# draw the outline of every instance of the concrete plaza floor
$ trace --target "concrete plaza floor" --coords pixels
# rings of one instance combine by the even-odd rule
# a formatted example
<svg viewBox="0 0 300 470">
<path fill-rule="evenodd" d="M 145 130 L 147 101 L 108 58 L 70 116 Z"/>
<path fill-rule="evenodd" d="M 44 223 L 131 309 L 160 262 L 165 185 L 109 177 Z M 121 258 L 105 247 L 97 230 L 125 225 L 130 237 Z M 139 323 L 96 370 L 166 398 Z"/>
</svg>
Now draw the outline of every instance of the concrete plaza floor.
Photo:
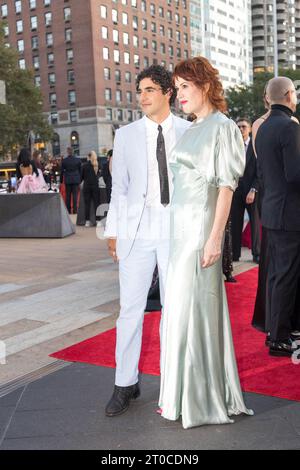
<svg viewBox="0 0 300 470">
<path fill-rule="evenodd" d="M 6 364 L 0 364 L 0 449 L 222 449 L 300 449 L 300 403 L 252 394 L 246 394 L 246 403 L 256 411 L 255 417 L 238 416 L 235 425 L 209 426 L 184 431 L 179 422 L 169 423 L 155 413 L 159 387 L 159 377 L 142 375 L 142 396 L 132 405 L 127 413 L 119 418 L 109 419 L 104 416 L 105 405 L 112 392 L 114 370 L 82 364 L 72 364 L 50 358 L 49 354 L 114 327 L 119 308 L 118 267 L 108 257 L 105 242 L 97 239 L 94 228 L 77 227 L 76 235 L 61 240 L 41 239 L 0 239 L 1 253 L 0 292 L 0 344 L 6 348 Z M 250 269 L 253 265 L 249 251 L 244 249 L 242 261 L 235 266 L 235 273 Z"/>
</svg>

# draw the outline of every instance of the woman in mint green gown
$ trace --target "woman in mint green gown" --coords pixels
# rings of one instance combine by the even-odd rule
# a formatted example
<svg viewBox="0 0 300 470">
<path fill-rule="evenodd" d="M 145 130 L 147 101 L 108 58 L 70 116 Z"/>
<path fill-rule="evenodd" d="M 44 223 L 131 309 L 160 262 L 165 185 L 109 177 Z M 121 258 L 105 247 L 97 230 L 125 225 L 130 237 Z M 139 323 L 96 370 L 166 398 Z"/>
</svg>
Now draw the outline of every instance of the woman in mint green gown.
<svg viewBox="0 0 300 470">
<path fill-rule="evenodd" d="M 174 421 L 181 417 L 184 429 L 207 424 L 233 423 L 231 416 L 243 413 L 251 415 L 253 411 L 246 408 L 241 390 L 232 339 L 227 301 L 222 272 L 222 260 L 221 255 L 224 231 L 230 209 L 232 195 L 244 170 L 245 162 L 244 144 L 240 132 L 235 123 L 223 114 L 226 105 L 217 72 L 206 59 L 199 57 L 178 63 L 174 74 L 178 97 L 184 112 L 196 114 L 197 118 L 178 143 L 173 151 L 170 163 L 173 174 L 174 189 L 171 206 L 171 242 L 164 311 L 161 363 L 161 385 L 159 403 L 162 417 Z"/>
</svg>

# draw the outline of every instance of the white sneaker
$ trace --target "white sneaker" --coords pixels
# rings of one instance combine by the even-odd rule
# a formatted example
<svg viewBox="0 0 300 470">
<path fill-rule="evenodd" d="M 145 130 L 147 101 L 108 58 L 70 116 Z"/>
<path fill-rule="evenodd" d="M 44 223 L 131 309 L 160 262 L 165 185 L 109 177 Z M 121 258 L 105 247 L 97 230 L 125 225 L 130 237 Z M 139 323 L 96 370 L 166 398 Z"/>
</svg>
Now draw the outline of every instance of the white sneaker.
<svg viewBox="0 0 300 470">
<path fill-rule="evenodd" d="M 86 220 L 85 227 L 91 227 L 91 224 L 89 220 L 87 222 Z"/>
</svg>

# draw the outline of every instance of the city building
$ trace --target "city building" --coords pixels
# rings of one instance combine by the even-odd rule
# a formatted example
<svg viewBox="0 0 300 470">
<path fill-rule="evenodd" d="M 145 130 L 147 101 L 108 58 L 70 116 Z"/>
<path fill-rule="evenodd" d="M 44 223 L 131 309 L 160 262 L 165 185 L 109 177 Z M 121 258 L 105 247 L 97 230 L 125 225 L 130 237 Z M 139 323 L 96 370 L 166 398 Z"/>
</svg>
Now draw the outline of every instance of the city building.
<svg viewBox="0 0 300 470">
<path fill-rule="evenodd" d="M 277 34 L 278 56 L 278 67 L 285 68 L 296 69 L 300 67 L 300 0 L 276 0 L 277 20 Z M 273 0 L 252 0 L 252 23 L 253 45 L 253 63 L 255 72 L 264 71 L 274 72 L 274 27 Z"/>
<path fill-rule="evenodd" d="M 253 79 L 252 46 L 251 21 L 251 0 L 190 0 L 191 33 L 191 48 L 193 56 L 202 55 L 208 58 L 215 67 L 219 70 L 224 88 L 237 85 L 243 83 L 251 83 Z"/>
<path fill-rule="evenodd" d="M 71 145 L 76 153 L 83 156 L 93 149 L 100 153 L 112 146 L 115 129 L 136 119 L 141 116 L 136 96 L 135 83 L 136 76 L 143 68 L 155 63 L 164 65 L 172 71 L 177 61 L 190 56 L 189 0 L 168 0 L 164 2 L 155 0 L 0 0 L 0 17 L 7 22 L 6 32 L 7 44 L 19 50 L 19 67 L 33 69 L 36 86 L 40 86 L 44 100 L 44 110 L 55 129 L 55 138 L 53 144 L 53 154 L 66 153 L 66 148 Z"/>
</svg>

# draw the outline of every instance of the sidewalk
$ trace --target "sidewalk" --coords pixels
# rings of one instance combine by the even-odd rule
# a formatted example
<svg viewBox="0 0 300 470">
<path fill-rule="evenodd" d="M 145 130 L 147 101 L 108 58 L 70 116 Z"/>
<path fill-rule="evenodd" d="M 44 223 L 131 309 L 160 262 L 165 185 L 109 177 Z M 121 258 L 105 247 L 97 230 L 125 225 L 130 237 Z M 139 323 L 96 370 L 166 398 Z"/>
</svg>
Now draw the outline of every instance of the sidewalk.
<svg viewBox="0 0 300 470">
<path fill-rule="evenodd" d="M 3 267 L 0 277 L 0 340 L 5 342 L 7 350 L 7 364 L 0 366 L 0 449 L 222 449 L 268 449 L 300 449 L 300 403 L 252 394 L 246 394 L 246 403 L 256 411 L 255 417 L 237 416 L 235 425 L 209 426 L 184 431 L 178 422 L 173 423 L 164 420 L 155 413 L 160 378 L 146 375 L 142 377 L 142 395 L 122 417 L 111 419 L 104 417 L 104 407 L 110 397 L 114 380 L 114 370 L 83 364 L 70 364 L 50 358 L 49 354 L 114 327 L 119 308 L 118 274 L 116 265 L 108 258 L 105 242 L 97 239 L 94 228 L 77 227 L 76 235 L 60 240 L 0 240 Z M 235 266 L 237 273 L 253 267 L 248 250 L 244 250 L 242 261 Z"/>
</svg>

